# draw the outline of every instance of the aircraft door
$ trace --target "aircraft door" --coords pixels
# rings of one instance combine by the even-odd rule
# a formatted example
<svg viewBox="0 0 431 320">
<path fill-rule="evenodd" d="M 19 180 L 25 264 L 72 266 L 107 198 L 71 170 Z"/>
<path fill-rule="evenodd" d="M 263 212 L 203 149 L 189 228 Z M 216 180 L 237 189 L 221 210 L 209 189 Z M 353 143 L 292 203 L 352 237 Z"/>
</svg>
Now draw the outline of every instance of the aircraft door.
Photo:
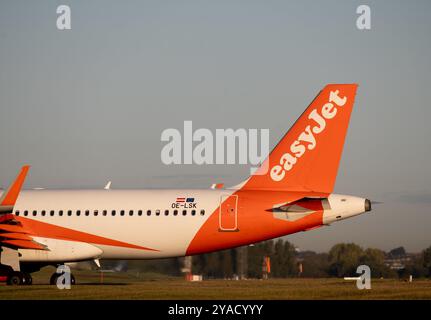
<svg viewBox="0 0 431 320">
<path fill-rule="evenodd" d="M 220 199 L 219 216 L 219 232 L 234 232 L 239 231 L 238 224 L 238 215 L 237 211 L 238 201 L 238 195 L 222 195 Z"/>
</svg>

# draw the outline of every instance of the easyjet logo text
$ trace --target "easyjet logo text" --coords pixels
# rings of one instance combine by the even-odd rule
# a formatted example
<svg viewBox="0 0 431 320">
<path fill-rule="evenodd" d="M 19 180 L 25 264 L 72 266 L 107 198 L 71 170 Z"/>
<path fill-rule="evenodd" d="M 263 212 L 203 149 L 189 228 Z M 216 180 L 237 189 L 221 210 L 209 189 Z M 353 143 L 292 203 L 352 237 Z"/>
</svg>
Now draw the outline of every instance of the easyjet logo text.
<svg viewBox="0 0 431 320">
<path fill-rule="evenodd" d="M 275 181 L 281 181 L 285 176 L 287 171 L 291 170 L 298 160 L 300 158 L 304 155 L 307 150 L 313 150 L 316 146 L 317 143 L 315 135 L 322 133 L 325 129 L 327 124 L 327 120 L 333 119 L 337 113 L 337 106 L 340 107 L 344 106 L 347 101 L 347 97 L 339 97 L 339 90 L 334 91 L 330 91 L 328 102 L 324 104 L 319 111 L 318 108 L 314 109 L 309 113 L 308 118 L 310 122 L 300 134 L 296 140 L 290 145 L 290 151 L 283 154 L 280 159 L 278 164 L 273 166 L 270 171 L 271 178 Z"/>
</svg>

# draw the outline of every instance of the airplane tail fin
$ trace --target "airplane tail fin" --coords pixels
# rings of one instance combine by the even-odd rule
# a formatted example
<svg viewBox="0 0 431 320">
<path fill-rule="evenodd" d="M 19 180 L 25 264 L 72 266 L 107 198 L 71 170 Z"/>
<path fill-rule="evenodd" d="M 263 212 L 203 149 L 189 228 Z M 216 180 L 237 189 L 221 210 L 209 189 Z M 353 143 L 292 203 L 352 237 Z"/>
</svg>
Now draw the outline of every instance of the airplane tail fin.
<svg viewBox="0 0 431 320">
<path fill-rule="evenodd" d="M 242 185 L 240 189 L 263 189 L 274 190 L 307 191 L 329 193 L 333 191 L 340 159 L 358 84 L 328 84 L 323 88 L 312 102 L 272 151 L 259 169 Z"/>
</svg>

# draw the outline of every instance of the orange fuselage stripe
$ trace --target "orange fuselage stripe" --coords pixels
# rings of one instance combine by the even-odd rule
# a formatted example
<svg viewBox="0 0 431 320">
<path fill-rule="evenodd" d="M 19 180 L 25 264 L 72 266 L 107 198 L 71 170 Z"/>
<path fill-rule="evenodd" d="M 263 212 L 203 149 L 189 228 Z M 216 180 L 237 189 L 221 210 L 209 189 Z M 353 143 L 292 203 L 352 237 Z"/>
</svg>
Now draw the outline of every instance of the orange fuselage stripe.
<svg viewBox="0 0 431 320">
<path fill-rule="evenodd" d="M 93 244 L 107 245 L 127 248 L 144 250 L 153 251 L 160 251 L 155 249 L 150 248 L 136 245 L 99 236 L 67 228 L 22 217 L 16 217 L 17 220 L 21 222 L 26 229 L 29 230 L 29 234 L 39 237 L 82 242 Z"/>
</svg>

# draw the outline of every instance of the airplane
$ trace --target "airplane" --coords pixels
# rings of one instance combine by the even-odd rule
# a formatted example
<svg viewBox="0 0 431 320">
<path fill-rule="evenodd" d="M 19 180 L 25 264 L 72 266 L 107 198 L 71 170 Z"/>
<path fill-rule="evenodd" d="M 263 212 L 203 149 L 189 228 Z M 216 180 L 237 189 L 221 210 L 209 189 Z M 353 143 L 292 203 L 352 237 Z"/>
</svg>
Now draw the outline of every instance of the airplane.
<svg viewBox="0 0 431 320">
<path fill-rule="evenodd" d="M 32 283 L 32 273 L 48 265 L 57 266 L 67 263 L 107 259 L 127 260 L 132 259 L 154 259 L 195 255 L 247 245 L 303 231 L 311 230 L 370 211 L 372 202 L 365 198 L 333 193 L 335 181 L 358 84 L 328 84 L 318 94 L 298 119 L 269 154 L 257 171 L 237 186 L 226 188 L 222 185 L 202 190 L 195 189 L 145 190 L 114 190 L 109 187 L 98 190 L 26 190 L 20 191 L 30 166 L 24 166 L 17 178 L 7 190 L 2 193 L 0 200 L 0 275 L 6 278 L 9 285 L 28 285 Z M 50 280 L 50 284 L 56 284 L 59 274 L 54 272 Z M 76 281 L 72 274 L 71 279 L 73 285 Z"/>
</svg>

